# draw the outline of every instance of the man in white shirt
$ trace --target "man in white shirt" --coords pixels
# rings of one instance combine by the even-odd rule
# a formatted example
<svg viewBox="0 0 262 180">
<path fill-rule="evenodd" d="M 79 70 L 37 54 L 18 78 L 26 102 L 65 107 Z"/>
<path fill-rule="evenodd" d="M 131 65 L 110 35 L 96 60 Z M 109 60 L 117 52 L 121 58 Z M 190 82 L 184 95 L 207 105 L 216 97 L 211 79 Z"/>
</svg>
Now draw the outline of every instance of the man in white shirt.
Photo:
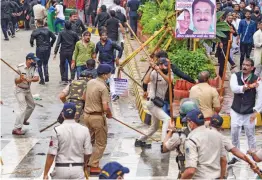
<svg viewBox="0 0 262 180">
<path fill-rule="evenodd" d="M 240 19 L 239 19 L 237 14 L 236 12 L 232 12 L 233 22 L 232 20 L 232 24 L 235 28 L 237 33 L 238 30 Z M 237 45 L 237 37 L 233 36 L 232 51 L 230 51 L 234 54 L 239 52 L 239 45 Z M 231 55 L 230 55 L 232 59 L 233 57 L 232 53 Z"/>
<path fill-rule="evenodd" d="M 231 89 L 234 94 L 233 104 L 232 104 L 230 113 L 231 119 L 231 130 L 232 142 L 235 147 L 240 148 L 240 139 L 239 141 L 241 131 L 241 127 L 244 126 L 245 132 L 247 137 L 249 150 L 256 150 L 255 127 L 255 121 L 257 114 L 261 111 L 262 107 L 262 87 L 260 78 L 255 75 L 252 71 L 254 70 L 254 61 L 251 59 L 244 59 L 242 71 L 236 73 L 231 75 L 230 85 Z M 227 164 L 233 164 L 238 161 L 235 157 Z"/>
<path fill-rule="evenodd" d="M 63 109 L 62 113 L 65 120 L 60 126 L 55 127 L 51 135 L 51 139 L 49 145 L 49 150 L 47 156 L 46 163 L 44 171 L 44 179 L 48 179 L 48 173 L 53 162 L 55 159 L 55 166 L 54 171 L 50 174 L 53 179 L 85 179 L 84 169 L 86 168 L 90 157 L 92 152 L 92 148 L 90 134 L 88 128 L 76 122 L 74 119 L 76 111 L 76 107 L 74 103 L 65 103 Z"/>
<path fill-rule="evenodd" d="M 261 66 L 262 50 L 262 24 L 261 22 L 257 23 L 259 24 L 259 28 L 255 33 L 253 36 L 254 46 L 254 67 L 256 68 Z M 256 75 L 259 76 L 258 72 Z"/>
<path fill-rule="evenodd" d="M 57 24 L 62 24 L 60 25 L 64 26 L 65 18 L 63 10 L 63 5 L 61 4 L 56 3 L 58 2 L 54 2 L 54 4 L 56 11 L 56 19 L 54 23 L 55 27 L 55 33 L 58 34 L 58 30 L 59 31 L 57 26 L 59 25 Z"/>
</svg>

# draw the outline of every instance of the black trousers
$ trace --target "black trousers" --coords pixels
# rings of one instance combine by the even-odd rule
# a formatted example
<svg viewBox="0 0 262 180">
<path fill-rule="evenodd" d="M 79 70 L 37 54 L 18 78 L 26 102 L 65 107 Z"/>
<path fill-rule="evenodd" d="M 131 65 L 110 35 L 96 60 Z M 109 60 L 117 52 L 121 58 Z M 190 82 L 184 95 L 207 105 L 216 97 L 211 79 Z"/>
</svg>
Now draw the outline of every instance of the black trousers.
<svg viewBox="0 0 262 180">
<path fill-rule="evenodd" d="M 49 77 L 48 68 L 48 63 L 50 55 L 51 50 L 51 46 L 50 48 L 45 50 L 37 48 L 36 49 L 36 56 L 40 59 L 37 63 L 38 67 L 38 71 L 40 79 L 43 81 L 44 81 L 44 77 L 45 76 L 45 78 Z M 43 77 L 43 71 L 44 69 L 44 75 Z M 43 70 L 42 69 L 43 66 Z"/>
<path fill-rule="evenodd" d="M 9 27 L 11 31 L 12 35 L 15 35 L 15 26 L 17 22 L 17 17 L 11 17 L 11 21 L 9 23 Z"/>
<path fill-rule="evenodd" d="M 24 23 L 25 25 L 25 30 L 30 30 L 30 21 L 31 17 L 29 15 L 29 19 L 27 21 L 26 16 L 28 15 L 25 15 Z"/>
<path fill-rule="evenodd" d="M 223 52 L 222 50 L 218 45 L 217 52 L 218 62 L 220 66 L 219 67 L 219 76 L 222 78 L 224 70 L 225 61 L 225 57 L 227 52 L 227 44 L 224 44 L 223 47 Z M 232 67 L 233 66 L 235 65 L 235 64 L 233 60 L 231 58 L 229 54 L 229 58 L 228 61 Z"/>
<path fill-rule="evenodd" d="M 5 39 L 9 39 L 8 38 L 7 30 L 8 26 L 10 20 L 7 18 L 3 18 L 5 19 L 1 19 L 1 25 L 2 31 L 4 35 Z"/>
<path fill-rule="evenodd" d="M 242 65 L 245 58 L 246 56 L 246 58 L 250 58 L 250 56 L 252 49 L 253 44 L 251 43 L 245 43 L 241 42 L 240 45 L 240 50 L 241 54 L 240 59 L 240 69 L 242 69 Z"/>
<path fill-rule="evenodd" d="M 130 18 L 130 25 L 135 34 L 137 34 L 137 30 L 138 16 L 133 16 L 131 17 Z M 131 33 L 131 38 L 133 36 Z"/>
<path fill-rule="evenodd" d="M 72 81 L 75 77 L 76 67 L 75 69 L 71 69 L 71 64 L 72 60 L 73 52 L 69 52 L 61 51 L 60 54 L 60 68 L 61 80 L 64 81 L 68 81 L 68 73 L 65 71 L 67 71 L 66 64 L 66 60 L 68 60 L 69 65 L 70 69 L 71 79 Z"/>
</svg>

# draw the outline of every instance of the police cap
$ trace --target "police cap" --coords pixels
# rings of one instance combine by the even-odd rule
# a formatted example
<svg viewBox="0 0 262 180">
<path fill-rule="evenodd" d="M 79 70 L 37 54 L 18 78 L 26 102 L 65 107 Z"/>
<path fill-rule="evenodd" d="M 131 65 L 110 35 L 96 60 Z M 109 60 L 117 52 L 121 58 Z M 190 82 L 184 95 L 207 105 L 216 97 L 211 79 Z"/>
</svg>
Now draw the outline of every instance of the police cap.
<svg viewBox="0 0 262 180">
<path fill-rule="evenodd" d="M 193 110 L 187 113 L 186 118 L 185 116 L 186 121 L 191 121 L 197 124 L 198 126 L 203 125 L 204 125 L 204 117 L 203 113 L 199 110 L 197 109 L 193 109 Z"/>
<path fill-rule="evenodd" d="M 97 73 L 98 75 L 107 74 L 111 73 L 112 69 L 112 67 L 110 65 L 106 64 L 100 64 L 97 69 Z"/>
<path fill-rule="evenodd" d="M 223 118 L 220 116 L 216 114 L 212 116 L 210 122 L 210 124 L 212 127 L 219 128 L 222 126 L 223 122 Z"/>
</svg>

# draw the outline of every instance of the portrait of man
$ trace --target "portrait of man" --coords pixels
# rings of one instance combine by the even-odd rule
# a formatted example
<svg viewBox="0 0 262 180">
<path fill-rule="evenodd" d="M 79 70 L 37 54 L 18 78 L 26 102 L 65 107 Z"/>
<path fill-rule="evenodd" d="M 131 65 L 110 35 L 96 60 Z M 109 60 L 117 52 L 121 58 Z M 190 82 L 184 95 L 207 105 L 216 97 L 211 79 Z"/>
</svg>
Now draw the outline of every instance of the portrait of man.
<svg viewBox="0 0 262 180">
<path fill-rule="evenodd" d="M 215 32 L 212 26 L 213 22 L 213 18 L 215 10 L 215 5 L 209 0 L 195 0 L 192 4 L 192 11 L 193 15 L 192 16 L 194 27 L 194 34 L 199 34 Z"/>
<path fill-rule="evenodd" d="M 189 10 L 185 9 L 181 10 L 183 11 L 179 16 L 177 19 L 177 21 L 179 25 L 179 26 L 176 30 L 176 34 L 186 34 L 191 35 L 193 34 L 193 30 L 189 29 L 190 24 L 191 20 L 191 16 Z"/>
</svg>

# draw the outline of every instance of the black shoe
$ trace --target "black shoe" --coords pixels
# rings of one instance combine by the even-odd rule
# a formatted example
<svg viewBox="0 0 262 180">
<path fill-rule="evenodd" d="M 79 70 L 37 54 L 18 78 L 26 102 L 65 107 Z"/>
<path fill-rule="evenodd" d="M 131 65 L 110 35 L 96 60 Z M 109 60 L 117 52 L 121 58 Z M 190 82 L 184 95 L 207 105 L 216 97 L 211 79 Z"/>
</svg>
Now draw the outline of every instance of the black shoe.
<svg viewBox="0 0 262 180">
<path fill-rule="evenodd" d="M 145 144 L 147 143 L 140 140 L 136 139 L 135 143 L 135 147 L 140 147 L 147 148 L 151 148 L 151 144 Z"/>
<path fill-rule="evenodd" d="M 44 80 L 40 80 L 39 84 L 44 85 L 45 84 Z"/>
<path fill-rule="evenodd" d="M 11 30 L 8 30 L 7 32 L 10 37 L 12 34 Z"/>
<path fill-rule="evenodd" d="M 9 38 L 5 38 L 4 41 L 9 41 Z"/>
<path fill-rule="evenodd" d="M 236 163 L 237 161 L 238 163 L 238 159 L 234 158 L 232 158 L 232 160 L 228 162 L 228 165 L 232 165 Z"/>
<path fill-rule="evenodd" d="M 11 38 L 14 38 L 15 37 L 14 33 L 12 36 L 11 34 Z"/>
<path fill-rule="evenodd" d="M 45 78 L 45 82 L 49 82 L 49 76 L 46 76 Z"/>
</svg>

